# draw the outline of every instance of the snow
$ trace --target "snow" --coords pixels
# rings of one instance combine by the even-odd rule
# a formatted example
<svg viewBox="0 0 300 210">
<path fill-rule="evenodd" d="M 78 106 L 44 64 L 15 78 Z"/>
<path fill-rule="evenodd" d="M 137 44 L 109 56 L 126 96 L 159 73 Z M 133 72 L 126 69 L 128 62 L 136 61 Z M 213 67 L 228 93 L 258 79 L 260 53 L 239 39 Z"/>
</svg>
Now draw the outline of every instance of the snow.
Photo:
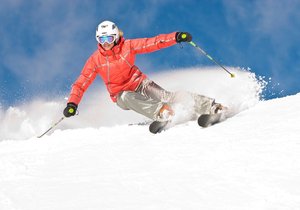
<svg viewBox="0 0 300 210">
<path fill-rule="evenodd" d="M 196 122 L 188 122 L 156 135 L 150 133 L 147 126 L 129 125 L 127 124 L 146 120 L 132 112 L 119 111 L 114 105 L 104 102 L 107 97 L 104 90 L 95 89 L 86 95 L 80 115 L 64 120 L 54 131 L 40 139 L 35 138 L 61 116 L 50 113 L 61 111 L 64 105 L 62 102 L 46 102 L 38 99 L 27 105 L 9 108 L 1 111 L 0 172 L 0 210 L 34 210 L 131 209 L 204 209 L 208 210 L 223 209 L 264 209 L 296 210 L 300 208 L 300 131 L 299 127 L 300 111 L 297 106 L 300 102 L 300 94 L 266 101 L 260 100 L 261 91 L 265 85 L 263 81 L 256 80 L 252 73 L 235 69 L 236 78 L 232 79 L 221 71 L 210 68 L 202 70 L 191 69 L 171 73 L 167 72 L 152 76 L 158 83 L 171 90 L 185 88 L 190 91 L 198 92 L 215 97 L 232 108 L 235 115 L 222 123 L 205 129 L 200 128 Z M 195 82 L 195 75 L 201 75 L 199 84 Z M 99 99 L 101 104 L 95 105 Z M 45 106 L 48 111 L 44 114 Z"/>
</svg>

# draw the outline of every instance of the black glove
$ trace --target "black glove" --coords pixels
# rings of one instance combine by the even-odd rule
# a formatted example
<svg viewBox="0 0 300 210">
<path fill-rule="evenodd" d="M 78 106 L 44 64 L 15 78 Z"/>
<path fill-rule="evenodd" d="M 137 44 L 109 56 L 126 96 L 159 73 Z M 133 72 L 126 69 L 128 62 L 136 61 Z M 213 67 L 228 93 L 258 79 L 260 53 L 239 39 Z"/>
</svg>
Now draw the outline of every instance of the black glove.
<svg viewBox="0 0 300 210">
<path fill-rule="evenodd" d="M 67 103 L 67 107 L 64 109 L 63 113 L 65 117 L 70 117 L 75 115 L 76 113 L 77 108 L 78 106 L 74 103 Z"/>
<path fill-rule="evenodd" d="M 188 42 L 192 41 L 192 37 L 190 33 L 186 32 L 177 32 L 175 36 L 176 40 L 177 43 L 184 42 Z"/>
</svg>

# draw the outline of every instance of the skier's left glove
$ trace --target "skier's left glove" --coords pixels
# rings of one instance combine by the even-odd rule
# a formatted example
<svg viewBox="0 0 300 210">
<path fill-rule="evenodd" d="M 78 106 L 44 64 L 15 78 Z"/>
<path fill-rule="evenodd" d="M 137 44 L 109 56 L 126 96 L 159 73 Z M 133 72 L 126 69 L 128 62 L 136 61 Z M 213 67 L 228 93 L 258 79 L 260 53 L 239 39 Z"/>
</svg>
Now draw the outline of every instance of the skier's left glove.
<svg viewBox="0 0 300 210">
<path fill-rule="evenodd" d="M 177 32 L 175 36 L 176 40 L 177 43 L 184 42 L 191 42 L 192 40 L 192 35 L 190 33 L 186 32 Z"/>
<path fill-rule="evenodd" d="M 63 113 L 65 117 L 70 117 L 75 115 L 76 113 L 77 108 L 78 106 L 74 103 L 68 103 L 66 108 L 64 109 Z"/>
</svg>

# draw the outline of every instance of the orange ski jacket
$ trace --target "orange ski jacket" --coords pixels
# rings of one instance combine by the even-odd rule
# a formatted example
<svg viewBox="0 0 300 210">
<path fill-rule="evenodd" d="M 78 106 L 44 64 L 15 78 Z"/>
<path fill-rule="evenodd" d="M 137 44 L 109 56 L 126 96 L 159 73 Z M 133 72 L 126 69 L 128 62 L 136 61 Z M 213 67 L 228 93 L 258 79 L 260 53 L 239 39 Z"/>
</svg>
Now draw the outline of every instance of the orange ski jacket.
<svg viewBox="0 0 300 210">
<path fill-rule="evenodd" d="M 126 40 L 122 37 L 120 38 L 119 43 L 110 50 L 106 51 L 98 43 L 98 48 L 88 59 L 84 66 L 80 75 L 72 86 L 71 92 L 68 101 L 78 105 L 80 102 L 84 93 L 92 82 L 93 82 L 97 74 L 101 76 L 105 84 L 113 102 L 116 102 L 118 94 L 123 91 L 135 91 L 141 83 L 147 76 L 141 72 L 139 68 L 134 65 L 136 54 L 148 53 L 177 44 L 175 37 L 176 32 L 168 34 L 163 34 L 150 38 L 128 39 Z"/>
</svg>

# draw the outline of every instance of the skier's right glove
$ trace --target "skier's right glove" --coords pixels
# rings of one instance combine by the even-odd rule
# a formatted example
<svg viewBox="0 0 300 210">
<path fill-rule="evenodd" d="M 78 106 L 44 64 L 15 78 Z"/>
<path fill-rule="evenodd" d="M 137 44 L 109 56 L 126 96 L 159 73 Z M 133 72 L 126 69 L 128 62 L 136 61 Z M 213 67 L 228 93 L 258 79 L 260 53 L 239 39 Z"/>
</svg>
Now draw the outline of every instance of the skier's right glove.
<svg viewBox="0 0 300 210">
<path fill-rule="evenodd" d="M 192 40 L 192 35 L 190 33 L 186 32 L 177 32 L 175 36 L 176 40 L 177 43 L 184 42 L 191 42 Z"/>
<path fill-rule="evenodd" d="M 78 106 L 74 103 L 67 103 L 67 107 L 64 109 L 63 113 L 65 117 L 70 117 L 75 115 L 76 113 L 77 108 Z"/>
</svg>

